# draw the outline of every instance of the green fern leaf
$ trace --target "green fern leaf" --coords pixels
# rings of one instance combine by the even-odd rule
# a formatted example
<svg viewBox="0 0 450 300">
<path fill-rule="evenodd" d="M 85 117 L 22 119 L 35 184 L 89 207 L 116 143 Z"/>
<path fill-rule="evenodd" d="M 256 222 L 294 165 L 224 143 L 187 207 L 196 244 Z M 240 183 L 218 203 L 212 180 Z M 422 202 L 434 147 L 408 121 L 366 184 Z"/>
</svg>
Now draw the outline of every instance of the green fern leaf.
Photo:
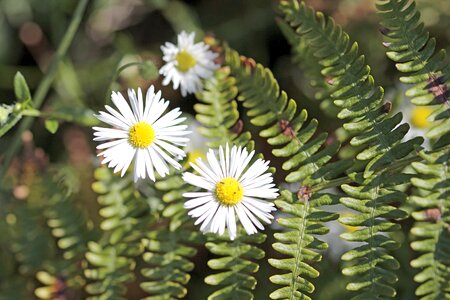
<svg viewBox="0 0 450 300">
<path fill-rule="evenodd" d="M 346 160 L 326 165 L 339 149 L 338 142 L 324 148 L 327 134 L 321 133 L 314 138 L 319 123 L 313 119 L 306 126 L 307 114 L 306 109 L 298 112 L 296 102 L 292 99 L 288 100 L 287 94 L 281 91 L 277 82 L 269 70 L 247 58 L 239 56 L 237 52 L 226 48 L 226 61 L 236 78 L 239 92 L 238 100 L 242 101 L 252 124 L 264 128 L 260 133 L 262 137 L 267 138 L 267 142 L 276 148 L 271 153 L 285 160 L 282 166 L 284 170 L 290 171 L 286 178 L 287 182 L 294 182 L 301 181 L 301 201 L 292 206 L 285 201 L 279 200 L 275 201 L 276 206 L 294 217 L 290 219 L 279 219 L 278 223 L 289 230 L 287 234 L 290 238 L 284 238 L 284 234 L 277 234 L 276 238 L 281 242 L 273 244 L 274 249 L 281 253 L 290 257 L 283 260 L 272 259 L 268 262 L 278 269 L 291 271 L 290 273 L 272 276 L 271 281 L 277 284 L 286 286 L 272 293 L 270 298 L 277 299 L 300 299 L 313 291 L 315 287 L 303 277 L 318 277 L 318 272 L 308 264 L 321 260 L 321 256 L 313 250 L 318 250 L 313 234 L 325 234 L 328 230 L 320 223 L 339 217 L 317 209 L 310 209 L 309 202 L 312 187 L 319 183 L 324 183 L 342 173 L 351 165 L 351 161 Z M 313 203 L 323 203 L 328 196 L 317 193 L 313 197 L 318 200 Z M 324 230 L 307 230 L 306 224 L 312 224 Z M 295 226 L 290 223 L 300 221 L 300 225 Z M 311 272 L 301 273 L 306 267 Z M 319 247 L 326 248 L 326 242 Z M 290 194 L 291 203 L 295 203 Z M 323 218 L 317 218 L 322 214 Z"/>
<path fill-rule="evenodd" d="M 411 98 L 412 103 L 419 106 L 433 106 L 433 111 L 428 118 L 433 123 L 426 136 L 436 142 L 439 146 L 448 145 L 450 141 L 450 92 L 449 88 L 450 76 L 450 62 L 445 50 L 436 51 L 436 39 L 430 36 L 420 19 L 420 14 L 416 9 L 414 1 L 400 0 L 378 0 L 377 5 L 381 18 L 381 24 L 386 27 L 384 31 L 387 40 L 384 44 L 387 49 L 387 56 L 396 63 L 396 68 L 401 72 L 406 74 L 400 78 L 400 82 L 416 85 L 406 91 L 406 95 Z M 441 141 L 436 141 L 441 138 Z"/>
<path fill-rule="evenodd" d="M 212 148 L 219 148 L 219 146 L 228 143 L 239 145 L 247 145 L 251 136 L 249 132 L 242 132 L 243 123 L 239 118 L 238 106 L 235 98 L 237 95 L 236 79 L 231 77 L 229 68 L 224 67 L 216 71 L 213 77 L 205 82 L 204 90 L 196 94 L 196 98 L 202 103 L 195 104 L 194 108 L 196 112 L 196 119 L 203 125 L 199 129 L 199 133 L 208 138 L 207 145 Z"/>
<path fill-rule="evenodd" d="M 321 261 L 322 255 L 315 251 L 327 249 L 328 245 L 324 242 L 316 238 L 315 235 L 322 235 L 328 233 L 330 230 L 321 223 L 337 219 L 339 215 L 323 211 L 317 207 L 325 205 L 335 204 L 338 197 L 325 194 L 315 193 L 309 200 L 301 199 L 296 195 L 286 190 L 282 192 L 282 199 L 274 201 L 278 208 L 293 217 L 277 219 L 277 222 L 284 227 L 292 229 L 291 231 L 277 233 L 273 236 L 280 242 L 273 244 L 275 250 L 289 257 L 281 259 L 269 259 L 269 263 L 277 269 L 289 271 L 289 273 L 271 276 L 270 279 L 274 284 L 286 286 L 275 291 L 270 294 L 270 299 L 311 299 L 307 294 L 311 294 L 315 288 L 313 284 L 305 277 L 314 278 L 319 277 L 319 273 L 314 267 L 310 266 L 311 263 Z"/>
<path fill-rule="evenodd" d="M 226 270 L 226 271 L 207 276 L 205 282 L 211 285 L 226 285 L 223 288 L 216 291 L 208 297 L 208 300 L 242 299 L 244 300 L 253 299 L 253 294 L 250 292 L 256 287 L 256 280 L 251 274 L 257 272 L 259 268 L 258 264 L 249 259 L 262 259 L 265 255 L 264 251 L 255 246 L 254 244 L 261 244 L 266 239 L 266 235 L 259 233 L 248 235 L 241 227 L 233 241 L 229 241 L 228 236 L 221 237 L 216 235 L 211 235 L 212 242 L 205 243 L 210 252 L 219 256 L 220 258 L 208 260 L 208 266 L 214 270 Z"/>
<path fill-rule="evenodd" d="M 183 205 L 184 201 L 182 194 L 191 190 L 190 186 L 182 180 L 179 172 L 172 172 L 172 174 L 163 179 L 161 179 L 155 183 L 156 189 L 163 192 L 162 199 L 166 204 L 161 214 L 163 218 L 156 224 L 155 229 L 146 234 L 144 241 L 145 250 L 142 256 L 146 264 L 141 270 L 141 274 L 147 279 L 139 285 L 143 290 L 150 295 L 147 299 L 178 299 L 182 298 L 187 294 L 187 290 L 186 286 L 190 280 L 190 276 L 189 272 L 194 268 L 194 263 L 188 259 L 196 255 L 197 251 L 192 245 L 197 245 L 204 242 L 203 236 L 193 227 L 193 221 L 187 214 Z"/>
<path fill-rule="evenodd" d="M 414 195 L 410 197 L 410 202 L 418 208 L 412 215 L 416 221 L 411 233 L 415 236 L 416 240 L 411 243 L 411 247 L 416 251 L 420 252 L 421 256 L 411 262 L 412 267 L 420 269 L 420 273 L 416 275 L 414 279 L 420 284 L 416 291 L 416 295 L 424 299 L 450 299 L 450 259 L 450 186 L 448 182 L 450 171 L 450 155 L 448 149 L 428 153 L 420 153 L 425 162 L 417 162 L 412 164 L 413 168 L 417 171 L 419 176 L 412 178 L 411 183 L 423 192 L 419 195 Z"/>
<path fill-rule="evenodd" d="M 308 41 L 309 45 L 315 50 L 314 55 L 318 64 L 322 66 L 322 75 L 333 80 L 333 91 L 330 96 L 336 106 L 341 108 L 338 117 L 345 120 L 343 127 L 355 136 L 350 141 L 351 145 L 360 147 L 364 146 L 364 150 L 355 157 L 367 164 L 364 175 L 366 179 L 375 172 L 408 155 L 413 152 L 423 139 L 419 137 L 407 142 L 401 142 L 401 138 L 405 135 L 409 128 L 407 124 L 400 124 L 402 118 L 400 113 L 392 117 L 388 117 L 390 104 L 383 101 L 384 91 L 382 87 L 376 86 L 373 78 L 370 74 L 370 67 L 364 64 L 364 56 L 358 54 L 358 45 L 355 41 L 351 45 L 349 36 L 329 18 L 302 3 L 293 0 L 283 2 L 280 6 L 285 18 L 301 37 Z"/>
<path fill-rule="evenodd" d="M 91 296 L 87 299 L 125 299 L 126 285 L 134 279 L 135 257 L 139 256 L 143 250 L 141 240 L 153 220 L 150 216 L 148 203 L 143 199 L 135 189 L 132 179 L 128 177 L 122 178 L 113 174 L 111 170 L 105 167 L 100 167 L 95 172 L 95 177 L 98 181 L 93 184 L 93 190 L 99 194 L 98 201 L 103 207 L 100 211 L 100 215 L 105 219 L 99 224 L 104 233 L 98 242 L 92 241 L 88 243 L 88 251 L 85 256 L 91 267 L 85 270 L 85 276 L 91 282 L 86 285 L 86 290 Z"/>
<path fill-rule="evenodd" d="M 265 235 L 259 233 L 249 236 L 245 232 L 238 224 L 238 237 L 231 242 L 228 237 L 209 234 L 206 246 L 211 253 L 221 256 L 220 258 L 208 260 L 208 266 L 214 270 L 222 270 L 222 272 L 207 276 L 205 282 L 211 285 L 219 285 L 223 287 L 211 294 L 207 299 L 253 299 L 253 291 L 256 285 L 256 280 L 251 274 L 256 272 L 260 268 L 257 263 L 250 261 L 250 259 L 261 259 L 265 255 L 263 250 L 259 249 L 256 245 L 262 243 L 265 239 Z M 243 132 L 243 123 L 240 119 L 235 98 L 237 94 L 236 79 L 230 75 L 230 68 L 224 67 L 217 70 L 212 78 L 205 81 L 204 90 L 196 95 L 201 103 L 194 106 L 197 113 L 196 118 L 202 125 L 199 132 L 208 138 L 214 138 L 207 144 L 212 148 L 216 148 L 227 143 L 246 147 L 248 151 L 253 151 L 254 143 L 249 132 Z"/>
<path fill-rule="evenodd" d="M 387 172 L 388 167 L 397 161 L 408 157 L 422 143 L 422 138 L 416 138 L 405 142 L 401 141 L 409 128 L 408 124 L 400 124 L 402 118 L 401 113 L 388 118 L 390 104 L 383 102 L 384 93 L 382 87 L 376 86 L 369 67 L 364 63 L 364 56 L 358 54 L 358 45 L 350 42 L 350 38 L 333 20 L 297 1 L 283 1 L 280 6 L 285 18 L 296 31 L 314 50 L 315 61 L 322 66 L 322 75 L 333 81 L 333 89 L 329 96 L 340 109 L 338 117 L 346 121 L 342 127 L 354 135 L 349 144 L 363 149 L 355 157 L 366 166 L 362 178 L 353 177 L 357 182 L 352 185 L 343 185 L 342 189 L 349 196 L 339 199 L 343 204 L 360 213 L 345 217 L 341 217 L 340 221 L 347 225 L 362 227 L 354 233 L 343 234 L 342 238 L 352 241 L 364 242 L 363 245 L 345 254 L 342 259 L 353 262 L 342 273 L 353 277 L 352 282 L 347 285 L 347 289 L 359 293 L 353 299 L 368 299 L 380 297 L 392 297 L 396 294 L 393 284 L 398 280 L 392 270 L 398 267 L 398 261 L 387 252 L 398 245 L 391 238 L 382 233 L 398 230 L 399 226 L 390 220 L 405 218 L 407 214 L 393 205 L 406 200 L 406 194 L 396 191 L 396 186 L 407 183 L 409 179 L 407 175 L 396 174 L 395 179 Z"/>
</svg>

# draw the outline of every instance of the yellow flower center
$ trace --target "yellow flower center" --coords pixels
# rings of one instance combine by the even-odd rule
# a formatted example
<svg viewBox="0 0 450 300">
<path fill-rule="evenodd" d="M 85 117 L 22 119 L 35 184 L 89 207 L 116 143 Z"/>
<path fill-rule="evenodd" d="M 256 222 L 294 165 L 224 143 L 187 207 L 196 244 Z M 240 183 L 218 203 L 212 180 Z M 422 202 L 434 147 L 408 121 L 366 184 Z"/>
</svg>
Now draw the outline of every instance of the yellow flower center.
<svg viewBox="0 0 450 300">
<path fill-rule="evenodd" d="M 415 127 L 422 128 L 427 128 L 430 126 L 430 122 L 427 120 L 428 116 L 432 113 L 432 109 L 428 107 L 422 106 L 417 106 L 416 108 L 415 106 L 411 113 L 411 122 Z"/>
<path fill-rule="evenodd" d="M 238 204 L 242 200 L 244 191 L 241 185 L 237 180 L 233 178 L 228 177 L 220 180 L 216 185 L 215 194 L 218 201 L 223 204 L 229 206 Z"/>
<path fill-rule="evenodd" d="M 186 72 L 190 69 L 195 66 L 197 62 L 196 61 L 194 57 L 191 54 L 184 50 L 182 50 L 176 55 L 177 65 L 178 70 L 182 72 Z"/>
<path fill-rule="evenodd" d="M 154 141 L 155 137 L 155 132 L 151 125 L 145 122 L 138 122 L 131 127 L 129 131 L 129 140 L 130 144 L 136 148 L 145 148 L 147 147 Z"/>
</svg>

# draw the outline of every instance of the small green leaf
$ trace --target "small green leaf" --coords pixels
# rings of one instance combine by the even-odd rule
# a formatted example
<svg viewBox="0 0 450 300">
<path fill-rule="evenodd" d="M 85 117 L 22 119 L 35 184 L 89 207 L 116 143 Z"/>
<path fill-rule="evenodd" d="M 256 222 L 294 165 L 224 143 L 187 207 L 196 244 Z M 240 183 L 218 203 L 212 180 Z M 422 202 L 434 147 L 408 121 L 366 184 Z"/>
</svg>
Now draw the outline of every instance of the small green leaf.
<svg viewBox="0 0 450 300">
<path fill-rule="evenodd" d="M 59 125 L 58 121 L 50 119 L 47 119 L 45 122 L 45 127 L 50 133 L 55 134 L 58 129 Z"/>
<path fill-rule="evenodd" d="M 18 102 L 23 103 L 31 101 L 31 95 L 26 81 L 22 74 L 19 72 L 17 72 L 14 78 L 14 91 Z"/>
</svg>

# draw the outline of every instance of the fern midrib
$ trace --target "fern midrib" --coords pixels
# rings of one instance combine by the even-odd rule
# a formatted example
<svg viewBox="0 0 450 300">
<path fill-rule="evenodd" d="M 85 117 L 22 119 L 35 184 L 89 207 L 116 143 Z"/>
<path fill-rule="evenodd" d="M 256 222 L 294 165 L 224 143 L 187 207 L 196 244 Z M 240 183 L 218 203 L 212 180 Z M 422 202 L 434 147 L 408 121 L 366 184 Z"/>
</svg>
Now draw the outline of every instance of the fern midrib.
<svg viewBox="0 0 450 300">
<path fill-rule="evenodd" d="M 369 232 L 370 236 L 368 242 L 371 250 L 369 253 L 369 261 L 373 261 L 377 258 L 374 254 L 374 242 L 373 244 L 374 237 L 374 233 L 373 228 L 375 224 L 375 212 L 378 205 L 378 203 L 377 198 L 378 200 L 379 185 L 373 190 L 372 195 L 372 200 L 373 198 L 375 202 L 375 206 L 371 207 L 370 218 L 370 223 Z M 372 284 L 371 285 L 370 289 L 371 293 L 376 294 L 376 292 L 374 289 L 375 281 L 375 277 L 374 270 L 376 265 L 372 265 L 369 271 L 370 280 Z"/>
<path fill-rule="evenodd" d="M 434 279 L 439 282 L 438 283 L 441 288 L 439 290 L 439 294 L 442 294 L 443 290 L 445 290 L 446 286 L 445 288 L 446 281 L 444 276 L 440 276 L 442 272 L 439 269 L 438 262 L 434 259 L 436 255 L 433 255 L 433 270 L 436 275 L 437 272 L 437 279 L 435 275 Z M 443 171 L 442 174 L 441 178 L 441 182 L 446 182 L 448 179 L 448 167 L 447 160 L 445 160 L 442 166 Z M 439 203 L 440 208 L 441 212 L 441 215 L 444 215 L 447 211 L 447 207 L 446 207 L 444 199 L 443 200 L 440 196 Z M 440 217 L 439 222 L 443 229 L 445 228 L 446 223 Z M 437 249 L 436 244 L 437 246 L 437 241 L 439 238 L 439 233 L 438 233 L 434 251 L 435 253 Z M 439 280 L 440 278 L 444 278 L 444 280 Z M 441 195 L 440 191 L 439 192 Z"/>
<path fill-rule="evenodd" d="M 393 148 L 389 147 L 391 146 L 385 138 L 383 132 L 376 125 L 378 124 L 375 119 L 371 119 L 370 121 L 372 129 L 377 133 L 377 138 L 380 143 L 379 143 L 384 149 L 388 149 L 384 152 L 390 159 L 390 161 L 394 161 L 397 159 L 388 151 Z M 325 39 L 328 44 L 328 48 L 332 48 L 335 53 L 339 53 L 337 48 L 337 44 L 330 39 L 328 35 L 324 34 L 323 31 L 316 29 L 316 25 L 315 13 L 313 16 L 314 20 L 310 20 L 306 18 L 303 19 L 308 20 L 315 25 L 309 25 L 310 29 L 323 39 Z M 360 77 L 359 79 L 352 73 L 346 72 L 345 74 L 346 76 L 350 75 L 352 82 L 359 82 Z M 362 100 L 361 99 L 360 95 L 357 95 L 358 99 Z M 306 24 L 306 21 L 301 23 Z M 310 8 L 305 7 L 306 10 Z M 339 56 L 343 57 L 345 54 Z M 300 13 L 302 11 L 297 11 Z M 372 87 L 372 92 L 374 89 Z M 321 28 L 320 23 L 319 26 Z"/>
<path fill-rule="evenodd" d="M 217 127 L 222 133 L 222 142 L 227 142 L 232 143 L 232 139 L 230 138 L 229 131 L 224 124 L 225 117 L 222 113 L 221 101 L 223 98 L 219 91 L 217 101 L 212 101 L 212 103 L 213 107 L 216 112 L 216 115 L 219 120 L 221 125 Z M 224 101 L 226 106 L 227 106 L 227 110 L 233 110 L 232 106 L 231 106 L 229 101 Z"/>
<path fill-rule="evenodd" d="M 297 243 L 298 255 L 296 255 L 295 260 L 295 265 L 294 269 L 292 273 L 291 283 L 293 288 L 289 299 L 292 300 L 296 300 L 294 297 L 295 293 L 297 290 L 297 283 L 296 285 L 297 280 L 296 280 L 299 275 L 299 264 L 303 259 L 302 251 L 303 249 L 302 244 L 306 232 L 306 228 L 307 216 L 310 208 L 309 201 L 304 202 L 304 208 L 303 213 L 301 217 L 302 219 L 301 225 L 299 229 L 299 238 L 297 239 Z"/>
<path fill-rule="evenodd" d="M 433 71 L 428 66 L 427 62 L 421 59 L 419 52 L 415 50 L 417 49 L 412 42 L 414 39 L 414 35 L 412 30 L 408 30 L 405 26 L 406 22 L 402 21 L 400 27 L 401 35 L 406 36 L 405 40 L 407 41 L 408 45 L 408 50 L 413 50 L 414 60 L 419 61 L 427 73 L 429 77 L 433 81 L 437 79 Z M 450 117 L 450 104 L 445 92 L 439 87 L 441 93 L 444 98 L 448 108 L 449 109 L 445 110 L 447 117 Z M 391 3 L 394 2 L 393 7 L 396 16 L 402 15 L 397 2 L 392 0 Z M 427 43 L 430 42 L 428 38 Z"/>
<path fill-rule="evenodd" d="M 238 237 L 236 237 L 232 244 L 233 253 L 232 257 L 233 257 L 232 265 L 231 263 L 230 270 L 235 274 L 240 272 L 236 272 L 233 268 L 234 267 L 238 264 L 236 262 L 239 258 L 240 260 L 240 251 L 236 250 L 240 248 L 240 241 Z M 238 287 L 238 282 L 236 282 L 232 284 L 232 290 L 231 294 L 233 294 L 237 291 Z"/>
</svg>

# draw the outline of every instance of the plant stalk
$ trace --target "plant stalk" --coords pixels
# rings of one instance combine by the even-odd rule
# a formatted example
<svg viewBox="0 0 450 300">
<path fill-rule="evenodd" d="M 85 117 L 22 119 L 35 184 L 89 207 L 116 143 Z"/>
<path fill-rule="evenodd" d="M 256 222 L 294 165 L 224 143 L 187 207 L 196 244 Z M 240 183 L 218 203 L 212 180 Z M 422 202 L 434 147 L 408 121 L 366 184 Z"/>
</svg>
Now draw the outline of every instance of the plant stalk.
<svg viewBox="0 0 450 300">
<path fill-rule="evenodd" d="M 88 3 L 91 0 L 80 0 L 78 4 L 65 34 L 59 45 L 57 50 L 52 59 L 51 63 L 45 76 L 42 80 L 33 96 L 33 108 L 38 109 L 39 110 L 44 101 L 47 94 L 53 83 L 58 71 L 59 64 L 66 54 L 79 27 Z M 32 124 L 32 117 L 26 117 L 19 126 L 6 153 L 2 164 L 0 168 L 0 182 L 5 175 L 16 152 L 20 149 L 22 133 L 28 129 L 29 129 Z"/>
</svg>

